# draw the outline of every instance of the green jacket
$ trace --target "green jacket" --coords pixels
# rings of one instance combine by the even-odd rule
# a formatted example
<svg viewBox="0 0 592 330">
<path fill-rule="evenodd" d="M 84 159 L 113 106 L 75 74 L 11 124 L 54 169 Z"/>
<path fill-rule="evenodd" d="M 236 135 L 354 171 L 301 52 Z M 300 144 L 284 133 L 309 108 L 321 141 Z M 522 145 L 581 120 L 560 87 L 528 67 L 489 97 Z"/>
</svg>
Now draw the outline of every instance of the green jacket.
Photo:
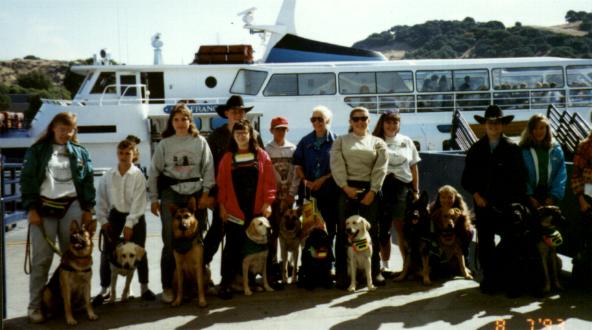
<svg viewBox="0 0 592 330">
<path fill-rule="evenodd" d="M 33 145 L 26 151 L 23 167 L 21 174 L 20 185 L 22 197 L 23 208 L 27 210 L 38 207 L 40 193 L 40 189 L 46 175 L 46 167 L 53 151 L 53 143 L 42 142 Z M 94 178 L 91 160 L 86 149 L 80 145 L 70 142 L 65 145 L 70 158 L 70 165 L 72 172 L 72 176 L 80 205 L 82 210 L 89 210 L 93 208 L 95 204 L 95 197 Z"/>
</svg>

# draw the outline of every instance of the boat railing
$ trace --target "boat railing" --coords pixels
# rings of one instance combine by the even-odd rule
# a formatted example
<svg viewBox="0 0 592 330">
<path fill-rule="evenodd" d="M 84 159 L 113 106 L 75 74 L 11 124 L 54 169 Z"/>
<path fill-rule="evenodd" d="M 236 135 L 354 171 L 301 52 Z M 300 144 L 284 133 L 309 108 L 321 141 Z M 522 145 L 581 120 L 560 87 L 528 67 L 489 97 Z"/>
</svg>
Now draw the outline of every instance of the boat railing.
<svg viewBox="0 0 592 330">
<path fill-rule="evenodd" d="M 401 113 L 444 112 L 459 109 L 466 111 L 482 111 L 492 104 L 496 104 L 505 110 L 532 110 L 545 109 L 551 104 L 558 108 L 571 108 L 592 106 L 592 93 L 584 94 L 581 90 L 571 91 L 566 95 L 565 89 L 542 89 L 532 90 L 522 89 L 524 90 L 464 91 L 438 92 L 424 92 L 417 94 L 411 93 L 363 95 L 345 96 L 343 101 L 352 107 L 361 106 L 368 108 L 370 112 L 379 114 L 387 110 L 398 108 Z"/>
<path fill-rule="evenodd" d="M 579 143 L 589 135 L 592 128 L 588 122 L 577 113 L 571 113 L 565 110 L 560 111 L 553 105 L 548 105 L 547 114 L 553 132 L 553 136 L 562 147 L 564 151 L 566 159 L 571 159 L 575 153 Z"/>
</svg>

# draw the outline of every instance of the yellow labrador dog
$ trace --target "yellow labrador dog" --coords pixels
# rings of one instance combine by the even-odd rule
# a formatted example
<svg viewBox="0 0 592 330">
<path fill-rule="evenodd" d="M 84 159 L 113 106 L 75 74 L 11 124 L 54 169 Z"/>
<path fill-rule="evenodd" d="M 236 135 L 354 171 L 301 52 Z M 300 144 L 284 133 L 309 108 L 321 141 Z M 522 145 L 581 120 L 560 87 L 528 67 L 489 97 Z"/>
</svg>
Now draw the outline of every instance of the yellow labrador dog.
<svg viewBox="0 0 592 330">
<path fill-rule="evenodd" d="M 266 266 L 268 253 L 268 233 L 270 226 L 268 219 L 261 217 L 257 217 L 252 220 L 247 229 L 246 232 L 247 239 L 246 239 L 244 248 L 245 254 L 242 265 L 243 285 L 244 294 L 248 296 L 253 294 L 249 286 L 249 272 L 262 275 L 264 287 L 266 291 L 274 291 L 268 283 Z"/>
<path fill-rule="evenodd" d="M 359 269 L 363 270 L 366 277 L 368 290 L 375 290 L 372 280 L 371 271 L 372 244 L 370 234 L 369 235 L 370 223 L 365 219 L 358 215 L 353 215 L 346 220 L 346 231 L 348 238 L 349 247 L 348 248 L 348 271 L 351 281 L 348 290 L 350 292 L 354 292 L 356 288 L 356 280 L 357 270 Z"/>
<path fill-rule="evenodd" d="M 121 301 L 126 301 L 130 293 L 130 285 L 138 263 L 145 256 L 145 249 L 139 245 L 132 242 L 122 242 L 116 246 L 114 253 L 116 263 L 111 262 L 110 266 L 111 268 L 111 292 L 110 303 L 114 303 L 116 298 L 116 287 L 118 275 L 124 276 L 126 280 L 123 292 L 121 297 Z"/>
</svg>

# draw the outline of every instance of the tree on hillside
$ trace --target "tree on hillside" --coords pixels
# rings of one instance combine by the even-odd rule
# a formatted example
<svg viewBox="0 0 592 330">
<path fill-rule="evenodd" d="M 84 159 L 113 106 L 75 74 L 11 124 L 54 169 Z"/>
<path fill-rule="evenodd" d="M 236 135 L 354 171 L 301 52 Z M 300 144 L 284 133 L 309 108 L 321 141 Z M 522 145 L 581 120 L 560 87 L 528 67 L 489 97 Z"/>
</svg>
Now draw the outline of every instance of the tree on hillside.
<svg viewBox="0 0 592 330">
<path fill-rule="evenodd" d="M 583 11 L 579 11 L 577 12 L 573 10 L 569 10 L 566 14 L 565 18 L 567 22 L 572 23 L 579 21 L 582 21 L 588 14 L 587 12 Z"/>
<path fill-rule="evenodd" d="M 21 87 L 26 88 L 32 88 L 36 89 L 45 90 L 51 88 L 53 84 L 50 77 L 45 73 L 38 71 L 31 71 L 31 72 L 23 74 L 17 76 L 17 82 Z"/>
</svg>

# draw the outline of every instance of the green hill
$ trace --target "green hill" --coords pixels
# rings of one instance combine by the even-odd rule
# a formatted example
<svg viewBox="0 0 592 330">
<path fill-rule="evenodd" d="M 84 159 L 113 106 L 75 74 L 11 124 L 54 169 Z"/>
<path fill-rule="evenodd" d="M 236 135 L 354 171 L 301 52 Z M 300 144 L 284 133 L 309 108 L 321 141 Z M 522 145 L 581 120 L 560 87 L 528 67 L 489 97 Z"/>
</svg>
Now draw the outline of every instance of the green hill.
<svg viewBox="0 0 592 330">
<path fill-rule="evenodd" d="M 435 20 L 412 26 L 394 26 L 386 31 L 375 33 L 363 40 L 355 43 L 352 47 L 379 51 L 391 58 L 419 59 L 424 58 L 475 58 L 508 57 L 543 56 L 552 56 L 576 58 L 592 58 L 592 34 L 588 29 L 588 21 L 583 24 L 571 22 L 565 26 L 551 27 L 535 27 L 523 26 L 518 22 L 512 27 L 505 27 L 503 23 L 497 21 L 477 22 L 470 16 L 461 21 L 451 21 Z"/>
</svg>

